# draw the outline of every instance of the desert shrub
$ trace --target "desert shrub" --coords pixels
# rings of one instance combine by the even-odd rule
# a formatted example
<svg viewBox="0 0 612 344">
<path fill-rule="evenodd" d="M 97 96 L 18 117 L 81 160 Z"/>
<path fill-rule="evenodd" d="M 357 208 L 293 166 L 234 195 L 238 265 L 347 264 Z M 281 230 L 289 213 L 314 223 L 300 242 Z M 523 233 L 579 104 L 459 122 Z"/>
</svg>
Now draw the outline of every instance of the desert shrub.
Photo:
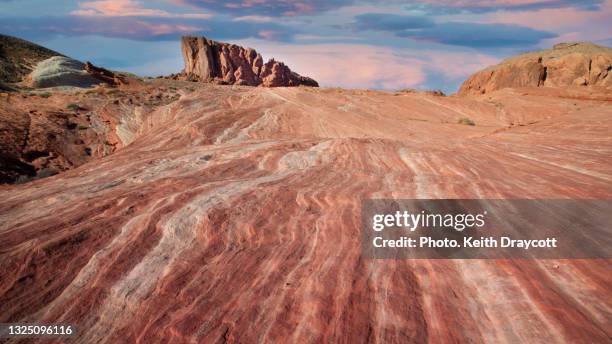
<svg viewBox="0 0 612 344">
<path fill-rule="evenodd" d="M 416 89 L 412 88 L 403 88 L 405 89 L 401 89 L 396 92 L 400 93 L 417 93 L 418 91 Z"/>
<path fill-rule="evenodd" d="M 44 92 L 37 95 L 43 98 L 49 98 L 52 94 L 49 92 Z"/>
<path fill-rule="evenodd" d="M 446 95 L 442 90 L 438 89 L 434 90 L 431 90 L 426 93 L 428 93 L 434 96 L 438 96 L 445 97 Z"/>
<path fill-rule="evenodd" d="M 71 110 L 72 111 L 77 111 L 81 108 L 80 107 L 79 105 L 74 103 L 71 103 L 67 105 L 67 109 Z"/>
<path fill-rule="evenodd" d="M 128 77 L 140 80 L 142 80 L 143 79 L 139 76 L 133 73 L 127 72 L 123 72 L 113 71 L 114 73 L 120 75 L 118 76 Z"/>
<path fill-rule="evenodd" d="M 461 118 L 458 120 L 458 124 L 473 126 L 475 126 L 475 122 L 469 118 L 465 117 L 463 118 Z"/>
<path fill-rule="evenodd" d="M 80 125 L 80 123 L 77 127 L 77 129 L 81 130 L 85 130 L 90 128 L 91 127 L 84 125 Z"/>
</svg>

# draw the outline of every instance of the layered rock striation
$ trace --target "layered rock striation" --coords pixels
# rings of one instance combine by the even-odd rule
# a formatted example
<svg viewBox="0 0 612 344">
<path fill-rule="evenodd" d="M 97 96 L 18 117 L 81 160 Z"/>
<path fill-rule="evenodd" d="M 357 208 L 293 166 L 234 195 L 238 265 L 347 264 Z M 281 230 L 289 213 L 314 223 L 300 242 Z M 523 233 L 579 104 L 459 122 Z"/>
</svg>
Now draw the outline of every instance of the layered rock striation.
<svg viewBox="0 0 612 344">
<path fill-rule="evenodd" d="M 556 45 L 551 49 L 519 55 L 506 60 L 499 64 L 485 69 L 473 75 L 463 83 L 458 93 L 463 95 L 474 94 L 483 94 L 504 88 L 533 87 L 550 86 L 554 87 L 594 85 L 605 86 L 612 86 L 612 49 L 590 43 L 561 43 Z"/>
<path fill-rule="evenodd" d="M 59 56 L 55 56 L 48 59 L 44 60 L 37 64 L 33 71 L 27 78 L 26 83 L 30 86 L 37 88 L 55 87 L 62 86 L 85 87 L 90 87 L 100 83 L 101 81 L 90 74 L 85 69 L 85 64 L 79 61 L 67 57 Z"/>
<path fill-rule="evenodd" d="M 30 75 L 26 78 L 25 83 L 29 86 L 37 88 L 68 86 L 85 88 L 94 86 L 102 83 L 113 86 L 122 85 L 127 83 L 126 78 L 118 74 L 103 68 L 97 67 L 89 62 L 83 63 L 77 60 L 62 56 L 54 56 L 38 63 Z"/>
<path fill-rule="evenodd" d="M 269 87 L 298 86 L 302 85 L 307 86 L 318 87 L 318 83 L 311 78 L 302 76 L 292 71 L 284 63 L 271 59 L 265 63 L 261 55 L 251 48 L 244 48 L 237 45 L 210 40 L 204 37 L 194 37 L 186 36 L 181 38 L 181 48 L 185 66 L 183 73 L 177 77 L 183 79 L 228 84 Z"/>
<path fill-rule="evenodd" d="M 50 178 L 0 188 L 0 323 L 67 323 L 78 327 L 75 343 L 159 342 L 182 343 L 238 342 L 357 343 L 497 343 L 538 342 L 547 337 L 563 343 L 603 343 L 610 342 L 612 305 L 611 260 L 399 260 L 365 259 L 361 254 L 361 200 L 370 198 L 541 199 L 570 198 L 611 199 L 612 105 L 605 90 L 534 88 L 517 93 L 509 89 L 494 93 L 491 100 L 354 90 L 306 88 L 220 87 L 207 84 L 168 106 L 147 114 L 134 141 L 111 155 Z M 536 212 L 511 218 L 518 224 L 531 227 Z M 508 128 L 499 111 L 526 124 Z M 476 126 L 456 124 L 468 112 Z M 48 338 L 34 338 L 31 343 L 49 343 Z"/>
</svg>

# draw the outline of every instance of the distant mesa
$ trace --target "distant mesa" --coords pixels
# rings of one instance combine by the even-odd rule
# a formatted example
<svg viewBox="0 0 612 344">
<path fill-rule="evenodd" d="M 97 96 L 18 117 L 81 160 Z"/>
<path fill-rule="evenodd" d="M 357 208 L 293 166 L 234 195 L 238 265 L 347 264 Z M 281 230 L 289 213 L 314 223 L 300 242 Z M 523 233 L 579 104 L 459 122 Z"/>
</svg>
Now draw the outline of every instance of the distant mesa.
<svg viewBox="0 0 612 344">
<path fill-rule="evenodd" d="M 458 92 L 462 95 L 471 95 L 483 94 L 505 88 L 553 86 L 554 87 L 595 85 L 596 86 L 612 86 L 612 49 L 587 42 L 578 43 L 561 43 L 556 45 L 551 49 L 523 54 L 508 59 L 497 65 L 489 67 L 473 75 L 463 83 Z"/>
<path fill-rule="evenodd" d="M 271 59 L 264 64 L 262 56 L 253 49 L 232 44 L 214 41 L 203 37 L 183 36 L 181 40 L 181 47 L 185 65 L 183 73 L 172 76 L 177 79 L 225 84 L 272 87 L 305 86 L 318 87 L 318 83 L 311 78 L 302 76 L 292 71 L 284 63 Z"/>
</svg>

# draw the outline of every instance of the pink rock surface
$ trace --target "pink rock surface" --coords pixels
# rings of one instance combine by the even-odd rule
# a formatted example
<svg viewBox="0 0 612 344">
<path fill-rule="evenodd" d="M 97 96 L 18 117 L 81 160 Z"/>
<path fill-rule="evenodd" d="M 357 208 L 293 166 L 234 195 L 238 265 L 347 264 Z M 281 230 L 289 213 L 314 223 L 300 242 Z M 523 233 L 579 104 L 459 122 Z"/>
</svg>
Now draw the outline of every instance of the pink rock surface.
<svg viewBox="0 0 612 344">
<path fill-rule="evenodd" d="M 507 89 L 477 97 L 440 97 L 426 94 L 307 88 L 247 88 L 206 85 L 179 100 L 136 118 L 134 140 L 113 154 L 52 177 L 26 184 L 0 187 L 0 322 L 57 322 L 77 324 L 81 343 L 297 342 L 392 343 L 521 342 L 608 343 L 612 334 L 611 260 L 367 260 L 360 257 L 360 199 L 367 198 L 612 198 L 612 121 L 612 96 L 603 87 L 533 88 Z M 464 116 L 474 120 L 475 126 L 456 124 Z"/>
</svg>

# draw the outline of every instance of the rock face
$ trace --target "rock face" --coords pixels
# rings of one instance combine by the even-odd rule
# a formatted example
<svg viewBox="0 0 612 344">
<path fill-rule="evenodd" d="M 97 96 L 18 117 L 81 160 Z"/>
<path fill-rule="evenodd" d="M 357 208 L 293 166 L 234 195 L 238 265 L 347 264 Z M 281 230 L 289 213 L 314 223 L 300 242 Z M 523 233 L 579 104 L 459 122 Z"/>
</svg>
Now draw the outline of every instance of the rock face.
<svg viewBox="0 0 612 344">
<path fill-rule="evenodd" d="M 191 88 L 209 86 L 205 84 L 197 85 L 183 81 L 157 80 L 147 83 L 138 83 L 128 79 L 129 83 L 116 88 L 104 86 L 88 89 L 85 93 L 59 89 L 39 91 L 30 91 L 26 94 L 16 91 L 9 93 L 0 92 L 0 183 L 22 183 L 68 170 L 110 154 L 120 147 L 128 144 L 141 124 L 139 117 L 141 113 L 146 113 L 177 100 L 182 95 L 178 89 L 181 84 L 189 84 Z"/>
<path fill-rule="evenodd" d="M 498 65 L 490 67 L 473 75 L 463 83 L 458 94 L 483 94 L 504 88 L 554 86 L 552 87 L 593 85 L 612 86 L 612 49 L 589 43 L 563 43 L 555 45 L 552 49 L 520 55 L 506 60 Z"/>
<path fill-rule="evenodd" d="M 203 37 L 192 37 L 186 36 L 181 38 L 181 47 L 185 65 L 183 74 L 178 77 L 190 80 L 240 85 L 272 87 L 291 86 L 307 86 L 318 87 L 318 83 L 313 79 L 301 76 L 291 70 L 283 63 L 272 59 L 264 63 L 262 56 L 253 49 L 240 47 L 236 45 L 214 41 Z"/>
</svg>

